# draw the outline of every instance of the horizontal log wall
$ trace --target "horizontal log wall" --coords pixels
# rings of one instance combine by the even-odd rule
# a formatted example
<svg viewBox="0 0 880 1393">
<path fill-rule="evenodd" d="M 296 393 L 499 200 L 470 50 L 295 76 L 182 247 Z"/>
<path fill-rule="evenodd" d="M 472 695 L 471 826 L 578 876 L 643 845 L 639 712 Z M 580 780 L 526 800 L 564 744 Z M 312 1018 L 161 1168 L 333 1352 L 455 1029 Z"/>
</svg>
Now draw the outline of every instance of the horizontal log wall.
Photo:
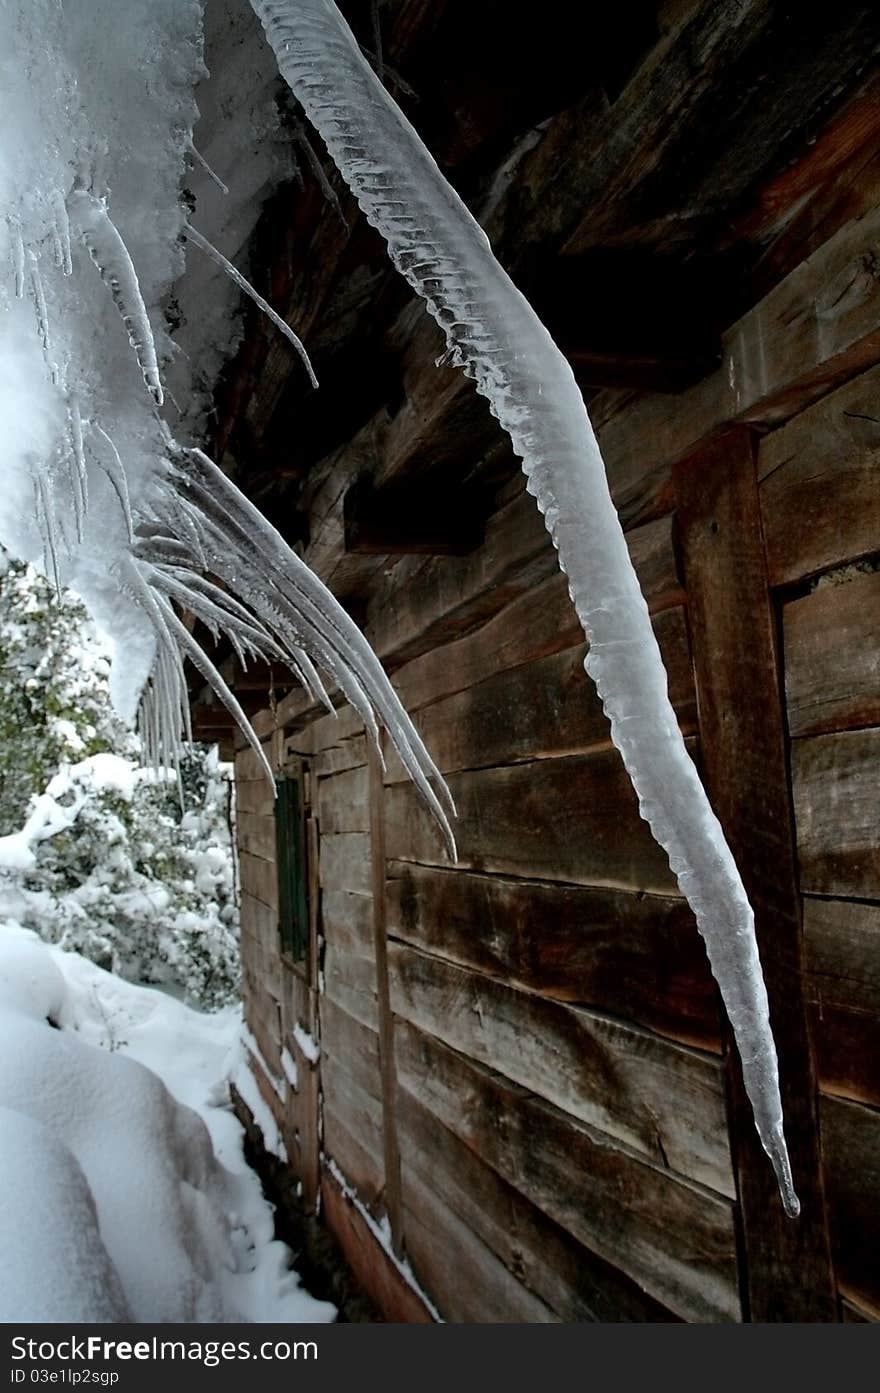
<svg viewBox="0 0 880 1393">
<path fill-rule="evenodd" d="M 832 393 L 761 443 L 760 471 L 769 564 L 779 588 L 791 754 L 791 771 L 804 915 L 805 968 L 820 1088 L 822 1156 L 843 1319 L 877 1319 L 880 1312 L 880 1205 L 880 863 L 877 771 L 880 766 L 880 451 L 880 370 L 873 368 Z"/>
<path fill-rule="evenodd" d="M 389 1215 L 416 1278 L 449 1320 L 743 1320 L 743 1293 L 764 1291 L 754 1310 L 786 1310 L 785 1277 L 745 1209 L 742 1157 L 730 1153 L 746 1124 L 729 1087 L 716 994 L 693 919 L 637 809 L 599 703 L 583 672 L 584 642 L 532 501 L 515 482 L 502 491 L 482 548 L 468 557 L 405 558 L 372 574 L 366 628 L 450 787 L 458 808 L 459 864 L 450 866 L 436 829 L 389 750 L 378 805 L 363 728 L 351 711 L 319 716 L 297 695 L 257 720 L 259 731 L 285 730 L 287 749 L 309 759 L 320 838 L 322 993 L 319 1000 L 324 1154 L 373 1216 Z M 673 516 L 673 469 L 731 419 L 763 428 L 750 497 L 749 565 L 765 605 L 762 653 L 782 721 L 777 772 L 797 830 L 787 920 L 810 1027 L 797 1038 L 818 1072 L 820 1152 L 809 1203 L 832 1228 L 834 1276 L 826 1255 L 822 1296 L 843 1320 L 872 1320 L 879 1307 L 877 1194 L 880 886 L 875 787 L 880 744 L 880 573 L 878 367 L 876 277 L 862 276 L 849 300 L 837 294 L 875 234 L 876 216 L 846 227 L 727 335 L 723 370 L 680 397 L 595 403 L 609 474 L 670 679 L 670 696 L 696 762 L 709 723 L 695 693 L 693 632 L 681 570 L 687 515 Z M 271 812 L 248 755 L 238 757 L 247 1016 L 269 1067 L 278 1059 L 272 1005 L 288 990 L 271 928 L 277 909 Z M 778 1000 L 787 968 L 767 952 Z M 724 506 L 723 450 L 710 466 Z M 711 676 L 718 655 L 704 651 L 697 666 Z M 815 1098 L 798 1115 L 816 1122 Z M 337 1185 L 331 1210 L 343 1221 Z M 726 676 L 737 670 L 727 643 Z"/>
</svg>

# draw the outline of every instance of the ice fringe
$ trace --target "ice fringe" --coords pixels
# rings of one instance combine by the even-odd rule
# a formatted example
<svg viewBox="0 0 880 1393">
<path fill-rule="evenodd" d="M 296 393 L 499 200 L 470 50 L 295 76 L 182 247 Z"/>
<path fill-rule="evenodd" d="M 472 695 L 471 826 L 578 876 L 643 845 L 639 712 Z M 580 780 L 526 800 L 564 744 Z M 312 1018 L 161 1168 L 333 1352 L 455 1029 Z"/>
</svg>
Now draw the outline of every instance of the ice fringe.
<svg viewBox="0 0 880 1393">
<path fill-rule="evenodd" d="M 444 178 L 416 133 L 375 76 L 332 0 L 252 0 L 284 76 L 370 221 L 388 241 L 390 256 L 445 331 L 451 357 L 472 379 L 511 438 L 569 580 L 569 591 L 590 646 L 585 667 L 595 682 L 644 816 L 694 911 L 735 1033 L 758 1132 L 774 1167 L 787 1214 L 799 1213 L 784 1136 L 776 1056 L 750 906 L 726 841 L 685 748 L 668 696 L 665 671 L 608 487 L 601 455 L 573 374 L 536 315 L 492 255 L 488 239 Z"/>
<path fill-rule="evenodd" d="M 72 190 L 67 202 L 67 211 L 72 226 L 82 237 L 90 256 L 102 279 L 108 287 L 124 323 L 147 387 L 158 406 L 163 405 L 163 395 L 153 334 L 133 263 L 123 239 L 111 218 L 105 201 L 80 188 Z"/>
<path fill-rule="evenodd" d="M 166 734 L 178 720 L 170 708 L 181 703 L 181 653 L 190 658 L 241 727 L 271 780 L 272 774 L 259 741 L 221 674 L 174 613 L 172 599 L 201 619 L 211 631 L 227 633 L 244 663 L 249 655 L 284 659 L 314 698 L 333 709 L 314 664 L 328 673 L 360 716 L 377 745 L 379 721 L 384 725 L 407 773 L 440 826 L 453 860 L 455 847 L 450 821 L 455 811 L 449 792 L 370 646 L 334 596 L 289 547 L 277 531 L 201 450 L 178 447 L 168 436 L 169 464 L 140 509 L 135 550 L 126 567 L 125 584 L 153 621 L 165 665 L 173 664 L 176 677 L 151 683 L 147 708 L 154 731 L 146 730 L 148 742 L 166 748 Z M 209 576 L 229 587 L 229 594 Z"/>
</svg>

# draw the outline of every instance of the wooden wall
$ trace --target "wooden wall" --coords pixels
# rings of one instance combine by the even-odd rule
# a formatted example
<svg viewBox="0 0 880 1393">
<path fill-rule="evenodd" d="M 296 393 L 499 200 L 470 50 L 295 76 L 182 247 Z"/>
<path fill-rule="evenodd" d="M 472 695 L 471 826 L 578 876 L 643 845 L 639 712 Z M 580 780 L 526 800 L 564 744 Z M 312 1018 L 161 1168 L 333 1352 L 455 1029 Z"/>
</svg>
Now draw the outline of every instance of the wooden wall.
<svg viewBox="0 0 880 1393">
<path fill-rule="evenodd" d="M 466 557 L 406 557 L 374 571 L 365 626 L 451 788 L 458 810 L 459 863 L 453 867 L 392 752 L 381 771 L 352 712 L 320 717 L 292 697 L 257 721 L 279 765 L 293 752 L 308 762 L 317 859 L 313 901 L 321 963 L 305 979 L 283 965 L 277 949 L 272 805 L 249 752 L 237 756 L 247 1022 L 276 1077 L 294 1018 L 321 1037 L 312 1095 L 279 1097 L 270 1080 L 260 1082 L 288 1140 L 293 1168 L 319 1165 L 327 1215 L 390 1318 L 430 1319 L 421 1291 L 451 1321 L 875 1319 L 880 1309 L 880 1065 L 880 872 L 876 780 L 880 744 L 880 366 L 880 287 L 865 258 L 877 216 L 845 226 L 729 332 L 720 371 L 678 397 L 601 395 L 594 408 L 612 484 L 670 678 L 674 708 L 742 866 L 752 896 L 780 1053 L 789 1134 L 805 1217 L 784 1219 L 766 1159 L 757 1147 L 700 937 L 636 805 L 583 664 L 584 644 L 533 503 L 516 480 L 500 491 L 482 549 Z M 369 1223 L 384 1219 L 399 1261 L 387 1261 Z"/>
</svg>

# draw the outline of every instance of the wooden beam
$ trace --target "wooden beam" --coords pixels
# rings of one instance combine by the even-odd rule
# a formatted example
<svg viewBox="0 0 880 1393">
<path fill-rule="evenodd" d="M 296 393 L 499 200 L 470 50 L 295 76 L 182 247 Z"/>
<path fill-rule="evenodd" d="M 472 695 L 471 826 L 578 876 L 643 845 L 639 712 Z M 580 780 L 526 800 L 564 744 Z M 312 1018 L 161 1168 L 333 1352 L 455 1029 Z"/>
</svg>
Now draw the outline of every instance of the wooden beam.
<svg viewBox="0 0 880 1393">
<path fill-rule="evenodd" d="M 723 335 L 721 369 L 683 394 L 673 412 L 666 395 L 648 394 L 608 416 L 603 409 L 609 404 L 597 398 L 592 407 L 614 501 L 627 527 L 670 507 L 664 493 L 671 467 L 735 423 L 771 428 L 780 425 L 838 385 L 880 362 L 880 264 L 876 255 L 880 229 L 880 207 L 846 225 Z"/>
<path fill-rule="evenodd" d="M 531 266 L 525 286 L 533 306 L 572 365 L 581 386 L 679 392 L 717 368 L 721 349 L 720 333 L 714 321 L 720 308 L 718 268 L 698 259 L 688 260 L 633 249 L 598 249 L 581 256 L 542 256 Z"/>
<path fill-rule="evenodd" d="M 434 1318 L 414 1288 L 406 1282 L 400 1271 L 382 1247 L 362 1214 L 329 1171 L 324 1168 L 321 1180 L 321 1192 L 324 1212 L 328 1226 L 341 1248 L 357 1279 L 376 1304 L 387 1323 L 433 1323 Z"/>
<path fill-rule="evenodd" d="M 835 1321 L 837 1312 L 819 1149 L 816 1074 L 803 989 L 802 910 L 797 871 L 794 820 L 789 791 L 783 694 L 773 604 L 767 581 L 753 440 L 749 431 L 737 428 L 681 465 L 675 474 L 679 526 L 694 653 L 704 780 L 750 895 L 779 1057 L 786 1131 L 803 1214 L 796 1221 L 785 1217 L 771 1167 L 757 1138 L 732 1036 L 728 1035 L 729 1124 L 739 1198 L 740 1274 L 744 1311 L 752 1321 Z"/>
<path fill-rule="evenodd" d="M 369 756 L 370 814 L 370 839 L 373 909 L 373 924 L 379 1033 L 379 1057 L 381 1081 L 385 1175 L 385 1199 L 393 1246 L 398 1255 L 403 1251 L 403 1216 L 400 1157 L 397 1128 L 396 1105 L 397 1082 L 394 1055 L 394 1039 L 388 967 L 385 827 L 383 771 L 377 750 L 371 744 Z"/>
<path fill-rule="evenodd" d="M 376 490 L 369 475 L 364 475 L 348 488 L 343 502 L 344 544 L 346 553 L 373 555 L 467 555 L 482 544 L 491 499 L 445 479 L 441 488 L 435 484 L 396 485 Z"/>
</svg>

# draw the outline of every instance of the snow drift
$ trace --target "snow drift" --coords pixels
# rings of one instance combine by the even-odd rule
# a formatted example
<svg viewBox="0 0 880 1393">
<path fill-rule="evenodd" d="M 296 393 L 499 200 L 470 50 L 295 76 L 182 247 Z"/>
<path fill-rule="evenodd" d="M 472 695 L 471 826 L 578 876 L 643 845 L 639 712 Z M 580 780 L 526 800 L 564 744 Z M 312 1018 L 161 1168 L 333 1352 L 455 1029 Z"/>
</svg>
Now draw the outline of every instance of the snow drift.
<svg viewBox="0 0 880 1393">
<path fill-rule="evenodd" d="M 76 955 L 49 948 L 25 930 L 0 925 L 0 1245 L 0 1321 L 272 1322 L 333 1320 L 335 1310 L 303 1293 L 286 1248 L 274 1239 L 272 1214 L 241 1154 L 241 1129 L 229 1110 L 225 1077 L 237 1061 L 238 1012 L 203 1017 L 160 993 L 121 982 Z"/>
</svg>

